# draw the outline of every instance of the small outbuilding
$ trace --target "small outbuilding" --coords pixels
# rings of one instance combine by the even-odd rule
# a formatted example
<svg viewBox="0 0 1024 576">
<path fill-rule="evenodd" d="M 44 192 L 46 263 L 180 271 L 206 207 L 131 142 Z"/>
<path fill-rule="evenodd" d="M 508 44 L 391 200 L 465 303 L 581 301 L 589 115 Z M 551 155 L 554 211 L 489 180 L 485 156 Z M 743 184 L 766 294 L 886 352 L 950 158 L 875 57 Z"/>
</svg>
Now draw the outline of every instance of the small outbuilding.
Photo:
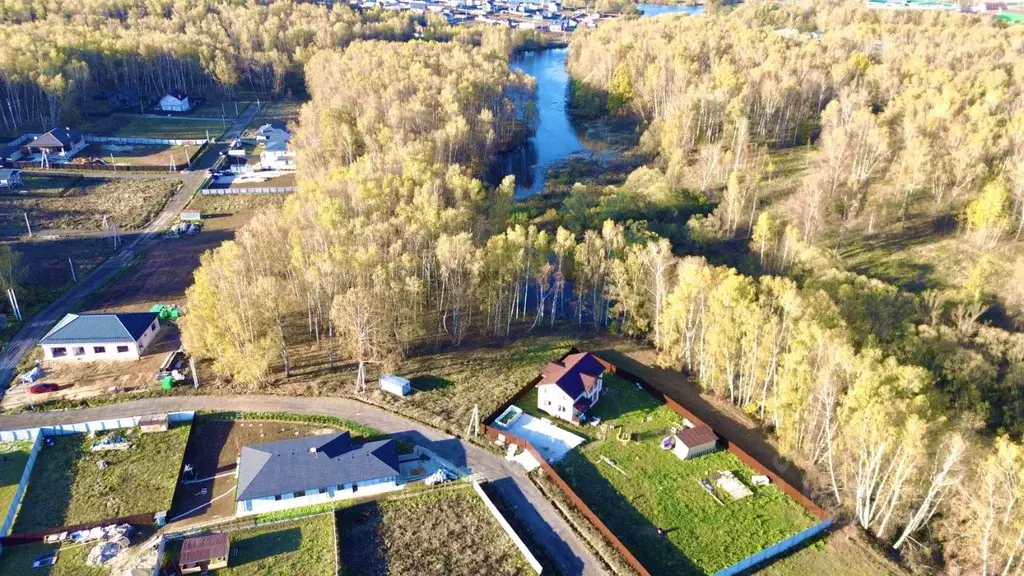
<svg viewBox="0 0 1024 576">
<path fill-rule="evenodd" d="M 229 536 L 224 533 L 213 533 L 207 535 L 188 537 L 183 540 L 178 562 L 180 573 L 185 574 L 203 573 L 228 566 L 228 560 L 230 544 Z"/>
<path fill-rule="evenodd" d="M 167 414 L 151 414 L 140 418 L 139 425 L 141 432 L 145 433 L 160 432 L 164 432 L 168 430 L 169 426 L 169 419 Z"/>
<path fill-rule="evenodd" d="M 716 450 L 717 448 L 718 437 L 709 426 L 703 424 L 691 428 L 687 428 L 678 432 L 673 435 L 674 445 L 672 449 L 674 454 L 678 457 L 683 460 L 691 458 Z"/>
<path fill-rule="evenodd" d="M 140 108 L 140 97 L 138 91 L 132 88 L 126 87 L 122 87 L 108 92 L 105 95 L 109 110 L 124 110 L 128 109 L 133 110 Z"/>
<path fill-rule="evenodd" d="M 411 393 L 411 385 L 410 381 L 393 374 L 381 376 L 379 382 L 381 390 L 398 396 L 405 396 Z"/>
</svg>

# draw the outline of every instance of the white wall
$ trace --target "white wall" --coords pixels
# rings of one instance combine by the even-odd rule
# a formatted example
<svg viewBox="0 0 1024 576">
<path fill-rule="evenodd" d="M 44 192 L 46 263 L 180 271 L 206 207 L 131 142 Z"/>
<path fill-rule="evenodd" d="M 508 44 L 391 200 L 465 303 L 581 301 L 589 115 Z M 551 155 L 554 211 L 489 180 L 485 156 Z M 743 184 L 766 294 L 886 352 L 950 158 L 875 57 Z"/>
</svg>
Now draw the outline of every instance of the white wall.
<svg viewBox="0 0 1024 576">
<path fill-rule="evenodd" d="M 106 342 L 67 344 L 46 344 L 42 345 L 44 352 L 44 359 L 59 361 L 88 361 L 111 360 L 137 360 L 140 356 L 140 349 L 138 343 L 129 341 L 112 343 Z M 54 349 L 65 349 L 65 354 L 61 356 L 54 356 Z M 75 348 L 82 348 L 85 353 L 81 355 L 74 355 Z M 128 352 L 117 352 L 118 346 L 124 346 L 128 348 Z M 104 351 L 99 353 L 95 351 L 96 347 L 102 347 Z"/>
<path fill-rule="evenodd" d="M 140 351 L 145 349 L 153 340 L 160 329 L 159 318 L 153 320 L 153 322 L 142 336 L 138 339 L 138 346 Z"/>
<path fill-rule="evenodd" d="M 571 422 L 574 401 L 557 385 L 550 384 L 548 385 L 538 386 L 538 408 L 547 413 L 558 418 Z"/>
<path fill-rule="evenodd" d="M 350 488 L 338 490 L 336 486 L 328 489 L 323 493 L 319 493 L 319 489 L 310 489 L 305 492 L 305 496 L 297 497 L 291 494 L 282 495 L 281 500 L 276 500 L 273 496 L 236 502 L 236 516 L 245 516 L 313 505 L 353 498 L 380 494 L 405 488 L 396 475 L 385 481 L 371 480 L 357 483 L 356 491 Z"/>
<path fill-rule="evenodd" d="M 472 483 L 474 490 L 483 501 L 485 505 L 492 515 L 523 555 L 527 562 L 538 574 L 542 574 L 542 566 L 520 537 L 514 530 L 486 494 L 478 482 L 474 479 Z"/>
<path fill-rule="evenodd" d="M 160 110 L 169 111 L 187 112 L 191 109 L 191 105 L 187 97 L 183 100 L 180 101 L 176 98 L 167 94 L 160 101 L 159 106 Z"/>
</svg>

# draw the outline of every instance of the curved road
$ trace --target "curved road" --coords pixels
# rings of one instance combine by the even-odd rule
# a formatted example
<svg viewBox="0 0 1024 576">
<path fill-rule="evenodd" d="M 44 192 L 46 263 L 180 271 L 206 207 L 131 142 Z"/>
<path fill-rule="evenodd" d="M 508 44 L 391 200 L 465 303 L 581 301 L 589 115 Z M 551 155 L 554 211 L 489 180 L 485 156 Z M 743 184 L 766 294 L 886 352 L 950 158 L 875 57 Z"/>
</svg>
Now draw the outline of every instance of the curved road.
<svg viewBox="0 0 1024 576">
<path fill-rule="evenodd" d="M 600 562 L 554 507 L 529 480 L 523 468 L 477 446 L 430 427 L 358 401 L 344 398 L 323 397 L 245 396 L 176 396 L 130 401 L 106 406 L 69 411 L 32 412 L 0 416 L 0 430 L 10 430 L 177 411 L 224 411 L 279 412 L 331 416 L 349 420 L 407 440 L 424 447 L 480 478 L 488 480 L 532 533 L 535 541 L 544 547 L 561 572 L 568 575 L 605 573 Z"/>
</svg>

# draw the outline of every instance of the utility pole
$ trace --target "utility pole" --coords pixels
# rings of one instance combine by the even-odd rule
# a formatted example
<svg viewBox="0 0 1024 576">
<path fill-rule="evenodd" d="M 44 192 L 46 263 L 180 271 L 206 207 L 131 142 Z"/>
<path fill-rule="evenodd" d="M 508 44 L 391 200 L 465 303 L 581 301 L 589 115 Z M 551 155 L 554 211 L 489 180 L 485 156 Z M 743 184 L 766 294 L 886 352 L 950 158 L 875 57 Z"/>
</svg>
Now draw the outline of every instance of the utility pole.
<svg viewBox="0 0 1024 576">
<path fill-rule="evenodd" d="M 475 437 L 479 435 L 479 425 L 480 421 L 479 412 L 479 406 L 475 405 L 473 410 L 471 416 L 469 423 L 467 427 L 467 434 Z"/>
<path fill-rule="evenodd" d="M 30 238 L 31 238 L 33 234 L 27 214 L 28 213 L 23 213 L 27 229 L 28 229 L 28 234 Z"/>
<path fill-rule="evenodd" d="M 71 257 L 68 257 L 68 260 L 73 280 L 73 282 L 77 282 L 77 279 L 72 259 Z"/>
<path fill-rule="evenodd" d="M 15 292 L 13 287 L 7 289 L 7 295 L 13 312 L 15 317 L 18 321 L 22 321 L 22 316 Z"/>
<path fill-rule="evenodd" d="M 199 383 L 196 369 L 194 359 L 190 355 L 189 360 L 192 377 L 194 384 L 194 388 L 199 388 Z"/>
</svg>

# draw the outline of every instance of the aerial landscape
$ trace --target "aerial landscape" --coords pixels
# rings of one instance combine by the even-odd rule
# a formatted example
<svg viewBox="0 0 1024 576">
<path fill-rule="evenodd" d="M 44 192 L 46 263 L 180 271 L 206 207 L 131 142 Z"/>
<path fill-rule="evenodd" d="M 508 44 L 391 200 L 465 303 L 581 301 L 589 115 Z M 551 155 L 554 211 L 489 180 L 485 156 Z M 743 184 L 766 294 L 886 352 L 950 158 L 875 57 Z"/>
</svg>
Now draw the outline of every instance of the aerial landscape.
<svg viewBox="0 0 1024 576">
<path fill-rule="evenodd" d="M 974 3 L 914 0 L 355 0 L 332 2 L 288 0 L 9 0 L 0 8 L 0 576 L 285 575 L 942 575 L 1024 574 L 1024 25 L 1024 0 Z"/>
</svg>

